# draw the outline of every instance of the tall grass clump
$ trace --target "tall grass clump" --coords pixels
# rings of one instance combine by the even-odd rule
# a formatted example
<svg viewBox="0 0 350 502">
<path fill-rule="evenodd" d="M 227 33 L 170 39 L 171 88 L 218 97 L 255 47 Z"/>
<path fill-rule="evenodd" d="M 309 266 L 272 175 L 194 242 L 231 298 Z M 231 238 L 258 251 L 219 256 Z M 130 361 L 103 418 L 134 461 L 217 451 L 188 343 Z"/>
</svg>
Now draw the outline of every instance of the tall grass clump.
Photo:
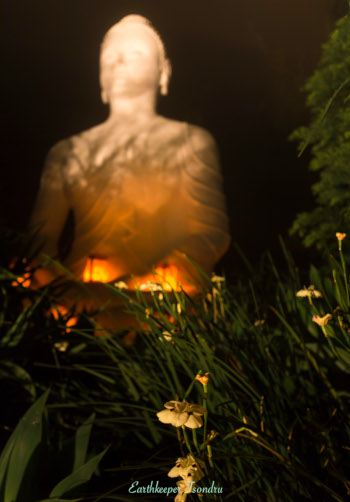
<svg viewBox="0 0 350 502">
<path fill-rule="evenodd" d="M 348 276 L 342 249 L 338 260 L 333 257 L 331 277 L 323 277 L 314 266 L 310 268 L 309 284 L 301 284 L 299 273 L 286 249 L 287 273 L 279 273 L 268 255 L 258 277 L 256 270 L 247 271 L 247 279 L 228 286 L 223 276 L 206 277 L 207 287 L 194 299 L 182 291 L 166 291 L 155 282 L 147 295 L 138 290 L 135 295 L 112 285 L 106 285 L 109 291 L 123 302 L 134 322 L 133 329 L 118 328 L 100 331 L 97 321 L 82 314 L 75 327 L 67 327 L 69 313 L 55 319 L 44 314 L 54 295 L 50 287 L 32 294 L 43 302 L 36 306 L 37 317 L 31 315 L 15 351 L 7 353 L 8 361 L 20 365 L 28 374 L 35 393 L 51 388 L 48 410 L 54 434 L 66 435 L 84 423 L 91 414 L 95 413 L 93 442 L 97 452 L 110 445 L 98 477 L 85 488 L 84 500 L 134 500 L 137 488 L 156 483 L 178 491 L 176 500 L 195 499 L 199 495 L 202 500 L 278 501 L 345 501 L 349 490 L 349 341 L 350 322 Z M 31 361 L 20 356 L 31 329 L 30 322 L 34 322 L 38 346 L 46 350 L 38 350 Z M 7 295 L 21 295 L 21 286 L 13 286 L 5 277 L 3 287 Z M 160 496 L 145 493 L 144 500 L 154 500 Z M 218 488 L 214 494 L 204 490 L 211 486 Z M 4 320 L 10 315 L 5 307 Z"/>
</svg>

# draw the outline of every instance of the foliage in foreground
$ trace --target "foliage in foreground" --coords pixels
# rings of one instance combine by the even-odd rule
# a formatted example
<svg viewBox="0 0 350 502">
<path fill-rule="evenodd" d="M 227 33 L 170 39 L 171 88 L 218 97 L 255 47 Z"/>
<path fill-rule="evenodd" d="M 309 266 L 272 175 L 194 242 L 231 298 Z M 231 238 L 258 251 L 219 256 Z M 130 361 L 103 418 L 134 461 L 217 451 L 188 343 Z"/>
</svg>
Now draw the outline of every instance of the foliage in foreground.
<svg viewBox="0 0 350 502">
<path fill-rule="evenodd" d="M 106 451 L 86 461 L 89 440 L 94 414 L 78 428 L 73 443 L 66 442 L 58 456 L 54 449 L 50 449 L 46 432 L 47 427 L 44 409 L 49 391 L 46 391 L 30 408 L 22 418 L 7 442 L 0 457 L 0 496 L 2 501 L 7 502 L 31 500 L 41 492 L 46 491 L 41 488 L 48 485 L 47 479 L 44 483 L 39 474 L 40 470 L 39 464 L 45 464 L 47 456 L 56 457 L 56 462 L 62 465 L 56 465 L 55 473 L 50 473 L 54 480 L 57 476 L 57 472 L 64 471 L 69 465 L 71 472 L 63 479 L 51 486 L 49 497 L 44 502 L 65 502 L 61 497 L 88 481 L 96 470 L 99 463 Z M 50 474 L 47 470 L 46 475 Z"/>
<path fill-rule="evenodd" d="M 176 480 L 167 477 L 180 458 L 182 466 L 189 452 L 203 475 L 197 482 L 198 487 L 214 484 L 223 489 L 223 494 L 204 494 L 202 500 L 234 500 L 248 502 L 273 502 L 346 500 L 349 491 L 350 405 L 349 378 L 350 368 L 349 341 L 350 319 L 349 286 L 344 257 L 341 252 L 339 263 L 332 261 L 332 276 L 323 278 L 313 266 L 310 272 L 310 281 L 316 289 L 304 288 L 292 259 L 286 254 L 290 274 L 282 279 L 271 260 L 266 261 L 259 274 L 254 270 L 245 282 L 239 281 L 230 289 L 220 277 L 208 279 L 208 288 L 196 302 L 182 293 L 168 293 L 155 287 L 150 301 L 142 292 L 132 303 L 124 290 L 109 286 L 112 292 L 124 299 L 132 316 L 140 319 L 136 339 L 131 346 L 124 343 L 130 333 L 116 329 L 112 334 L 99 333 L 94 321 L 81 317 L 75 328 L 66 328 L 71 312 L 55 319 L 48 311 L 53 304 L 51 288 L 35 292 L 14 282 L 24 270 L 2 269 L 2 293 L 6 301 L 1 312 L 2 376 L 15 384 L 29 403 L 40 392 L 51 386 L 50 401 L 47 407 L 50 419 L 50 441 L 58 447 L 92 414 L 96 414 L 92 443 L 96 452 L 111 446 L 103 461 L 101 475 L 74 495 L 82 500 L 135 500 L 135 494 L 129 491 L 135 480 L 144 486 L 158 480 L 162 486 L 176 487 Z M 180 422 L 164 424 L 157 417 L 167 403 L 184 401 L 204 407 L 207 411 L 201 415 L 203 424 L 192 430 Z M 14 418 L 2 410 L 1 423 L 13 428 Z M 144 500 L 160 500 L 159 495 L 137 494 Z M 196 378 L 198 373 L 202 378 L 206 373 L 211 374 L 208 383 Z M 304 291 L 304 298 L 297 298 L 296 291 Z M 197 495 L 189 493 L 188 498 L 194 500 Z M 29 497 L 22 502 L 38 500 Z"/>
</svg>

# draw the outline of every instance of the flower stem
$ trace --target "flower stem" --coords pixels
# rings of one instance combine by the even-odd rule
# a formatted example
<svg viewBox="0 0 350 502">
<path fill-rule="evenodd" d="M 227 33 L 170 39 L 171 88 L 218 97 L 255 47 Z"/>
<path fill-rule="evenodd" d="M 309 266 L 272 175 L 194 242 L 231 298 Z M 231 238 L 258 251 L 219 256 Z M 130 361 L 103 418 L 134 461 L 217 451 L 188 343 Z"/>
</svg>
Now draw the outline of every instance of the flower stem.
<svg viewBox="0 0 350 502">
<path fill-rule="evenodd" d="M 337 353 L 333 343 L 329 336 L 328 335 L 327 330 L 325 326 L 321 326 L 323 332 L 326 338 L 329 345 L 334 356 L 338 359 L 339 357 Z"/>
<path fill-rule="evenodd" d="M 186 429 L 184 425 L 182 425 L 182 428 L 185 441 L 187 447 L 189 451 L 193 458 L 195 458 L 195 457 L 192 450 L 187 434 Z"/>
<path fill-rule="evenodd" d="M 210 444 L 208 444 L 207 447 L 209 464 L 211 468 L 214 468 L 214 464 L 212 460 L 212 449 Z"/>
<path fill-rule="evenodd" d="M 208 412 L 204 414 L 204 423 L 203 436 L 203 440 L 202 449 L 204 449 L 206 441 L 207 422 L 208 418 Z M 203 400 L 203 406 L 207 411 L 207 399 L 208 389 L 207 385 L 203 385 L 203 393 L 204 391 Z"/>
<path fill-rule="evenodd" d="M 338 402 L 341 409 L 344 409 L 342 402 L 334 388 L 329 381 L 327 376 L 322 369 L 318 364 L 316 360 L 311 353 L 304 343 L 295 331 L 289 324 L 285 319 L 279 312 L 279 311 L 272 306 L 269 307 L 273 311 L 286 327 L 304 351 L 307 358 L 324 382 L 330 393 L 334 399 Z"/>
<path fill-rule="evenodd" d="M 341 247 L 341 241 L 339 241 L 339 252 L 342 266 L 344 279 L 346 292 L 347 307 L 349 307 L 349 290 L 347 276 L 346 269 L 346 265 L 345 261 Z"/>
<path fill-rule="evenodd" d="M 194 378 L 187 389 L 185 394 L 183 398 L 184 399 L 186 399 L 189 394 L 191 391 L 196 381 L 196 379 Z M 201 375 L 201 374 L 203 370 L 199 370 L 197 374 L 200 375 Z"/>
<path fill-rule="evenodd" d="M 199 469 L 200 467 L 194 454 L 191 447 L 187 434 L 186 429 L 184 425 L 182 425 L 183 432 L 185 441 L 188 449 L 196 464 Z M 208 475 L 208 472 L 206 466 L 204 468 L 206 474 Z"/>
<path fill-rule="evenodd" d="M 196 429 L 192 429 L 193 441 L 194 444 L 198 453 L 200 453 L 199 446 L 198 448 L 197 434 Z"/>
<path fill-rule="evenodd" d="M 177 428 L 177 440 L 178 438 L 181 454 L 183 457 L 184 455 L 183 444 L 181 436 L 180 428 L 178 426 Z"/>
</svg>

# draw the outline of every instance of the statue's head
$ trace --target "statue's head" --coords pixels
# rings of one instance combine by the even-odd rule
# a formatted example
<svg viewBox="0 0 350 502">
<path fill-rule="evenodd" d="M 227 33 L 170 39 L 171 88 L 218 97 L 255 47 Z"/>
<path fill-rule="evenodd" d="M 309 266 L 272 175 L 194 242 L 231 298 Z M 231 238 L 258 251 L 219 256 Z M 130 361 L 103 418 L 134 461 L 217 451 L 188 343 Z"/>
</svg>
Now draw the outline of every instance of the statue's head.
<svg viewBox="0 0 350 502">
<path fill-rule="evenodd" d="M 161 94 L 166 95 L 171 72 L 171 66 L 166 54 L 164 45 L 160 37 L 147 19 L 138 15 L 128 15 L 108 30 L 102 42 L 100 58 L 100 80 L 102 91 L 102 100 L 106 103 L 119 96 L 132 97 L 150 90 L 156 93 L 159 89 Z"/>
</svg>

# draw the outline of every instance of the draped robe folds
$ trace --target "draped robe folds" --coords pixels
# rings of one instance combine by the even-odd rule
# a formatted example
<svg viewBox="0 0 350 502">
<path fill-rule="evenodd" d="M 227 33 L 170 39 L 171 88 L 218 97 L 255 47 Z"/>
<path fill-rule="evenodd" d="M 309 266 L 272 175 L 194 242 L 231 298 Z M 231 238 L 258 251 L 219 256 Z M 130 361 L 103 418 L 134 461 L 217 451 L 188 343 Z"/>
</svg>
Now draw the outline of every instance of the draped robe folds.
<svg viewBox="0 0 350 502">
<path fill-rule="evenodd" d="M 226 251 L 230 241 L 224 196 L 222 190 L 222 179 L 213 139 L 204 129 L 158 117 L 158 119 L 129 137 L 122 138 L 102 155 L 104 145 L 99 142 L 90 141 L 87 133 L 82 133 L 60 142 L 49 153 L 42 176 L 40 189 L 31 222 L 32 227 L 40 227 L 39 235 L 43 244 L 43 252 L 51 256 L 57 256 L 57 244 L 69 210 L 73 211 L 75 224 L 73 244 L 69 254 L 62 263 L 81 280 L 89 257 L 105 260 L 109 266 L 108 281 L 150 273 L 153 267 L 161 264 L 174 265 L 188 277 L 195 275 L 186 254 L 208 273 Z"/>
</svg>

